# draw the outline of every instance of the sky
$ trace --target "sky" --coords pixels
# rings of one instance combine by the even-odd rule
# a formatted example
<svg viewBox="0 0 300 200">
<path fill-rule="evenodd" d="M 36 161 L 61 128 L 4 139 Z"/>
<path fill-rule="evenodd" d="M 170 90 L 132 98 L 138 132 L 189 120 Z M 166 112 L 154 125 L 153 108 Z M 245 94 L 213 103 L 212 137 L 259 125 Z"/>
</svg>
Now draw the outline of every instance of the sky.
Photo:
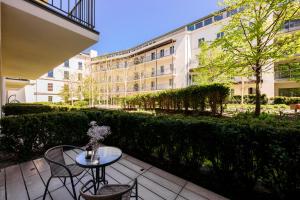
<svg viewBox="0 0 300 200">
<path fill-rule="evenodd" d="M 205 16 L 220 9 L 218 5 L 218 0 L 96 0 L 96 30 L 100 32 L 100 38 L 98 43 L 94 45 L 89 49 L 97 50 L 99 55 L 130 48 L 158 36 Z"/>
</svg>

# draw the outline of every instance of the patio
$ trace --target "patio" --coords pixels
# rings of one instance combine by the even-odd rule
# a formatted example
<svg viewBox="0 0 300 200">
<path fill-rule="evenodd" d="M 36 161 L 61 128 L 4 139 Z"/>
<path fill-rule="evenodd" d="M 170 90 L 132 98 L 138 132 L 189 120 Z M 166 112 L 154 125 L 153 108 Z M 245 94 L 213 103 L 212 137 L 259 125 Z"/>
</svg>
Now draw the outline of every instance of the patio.
<svg viewBox="0 0 300 200">
<path fill-rule="evenodd" d="M 138 177 L 138 185 L 139 199 L 150 200 L 161 200 L 165 199 L 170 200 L 221 200 L 225 198 L 208 190 L 194 184 L 164 171 L 130 156 L 125 154 L 123 154 L 122 158 L 117 162 L 111 165 L 106 168 L 106 178 L 110 184 L 119 183 L 130 183 L 134 178 Z M 46 161 L 42 158 L 11 166 L 0 170 L 0 200 L 41 200 L 45 187 L 46 182 L 50 175 L 50 170 Z M 63 182 L 58 179 L 53 179 L 50 183 L 49 189 L 50 193 L 47 194 L 47 200 L 61 200 L 59 199 L 67 200 L 72 199 L 71 194 L 71 188 L 70 183 L 67 183 L 67 188 L 63 186 Z M 76 153 L 75 151 L 68 151 L 65 155 L 65 159 L 70 163 L 74 163 L 74 160 Z M 78 192 L 83 183 L 91 179 L 91 175 L 88 173 L 83 177 L 81 182 L 75 187 Z"/>
</svg>

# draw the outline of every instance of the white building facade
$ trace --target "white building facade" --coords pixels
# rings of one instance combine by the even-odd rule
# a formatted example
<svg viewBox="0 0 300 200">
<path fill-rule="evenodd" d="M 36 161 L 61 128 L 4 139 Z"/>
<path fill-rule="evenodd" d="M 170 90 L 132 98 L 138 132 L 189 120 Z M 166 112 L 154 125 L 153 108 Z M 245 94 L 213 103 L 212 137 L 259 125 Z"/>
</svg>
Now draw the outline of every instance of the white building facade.
<svg viewBox="0 0 300 200">
<path fill-rule="evenodd" d="M 52 102 L 54 103 L 66 101 L 61 94 L 64 88 L 68 86 L 70 94 L 74 91 L 74 96 L 70 95 L 70 99 L 77 100 L 82 100 L 83 96 L 78 96 L 84 80 L 92 56 L 97 56 L 97 51 L 92 51 L 88 54 L 82 53 L 65 61 L 65 62 L 56 67 L 36 80 L 30 80 L 30 84 L 21 89 L 17 90 L 10 90 L 8 93 L 8 98 L 11 97 L 8 101 L 16 100 L 19 102 L 29 103 L 40 102 Z M 75 94 L 76 90 L 76 96 Z"/>
<path fill-rule="evenodd" d="M 231 16 L 240 11 L 239 10 L 227 11 L 223 10 L 200 19 L 196 21 L 181 27 L 166 34 L 153 39 L 133 48 L 127 50 L 99 56 L 92 59 L 91 65 L 93 78 L 98 86 L 99 91 L 94 91 L 99 93 L 99 103 L 113 103 L 114 97 L 124 97 L 136 94 L 141 94 L 149 92 L 186 87 L 193 84 L 193 70 L 199 66 L 198 60 L 198 56 L 200 52 L 199 44 L 203 41 L 213 41 L 218 38 L 223 36 L 222 27 L 227 23 Z M 280 96 L 278 95 L 292 96 L 297 94 L 298 89 L 300 94 L 300 84 L 289 80 L 289 77 L 277 75 L 281 72 L 275 71 L 276 65 L 271 70 L 263 74 L 262 92 L 269 97 Z M 233 94 L 237 95 L 254 93 L 255 89 L 255 85 L 253 80 L 247 79 L 244 84 L 237 82 L 232 89 Z M 300 20 L 295 20 L 285 23 L 284 31 L 298 31 L 300 28 Z"/>
</svg>

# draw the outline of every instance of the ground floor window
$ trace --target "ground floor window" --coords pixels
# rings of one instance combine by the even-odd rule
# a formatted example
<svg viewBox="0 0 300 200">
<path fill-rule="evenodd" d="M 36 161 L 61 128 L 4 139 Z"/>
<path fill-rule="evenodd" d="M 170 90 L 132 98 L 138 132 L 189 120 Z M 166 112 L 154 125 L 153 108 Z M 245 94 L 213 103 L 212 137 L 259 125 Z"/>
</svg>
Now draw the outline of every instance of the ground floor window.
<svg viewBox="0 0 300 200">
<path fill-rule="evenodd" d="M 280 88 L 279 91 L 279 96 L 294 97 L 300 97 L 300 88 Z"/>
<path fill-rule="evenodd" d="M 48 102 L 53 102 L 53 97 L 52 96 L 48 96 Z"/>
</svg>

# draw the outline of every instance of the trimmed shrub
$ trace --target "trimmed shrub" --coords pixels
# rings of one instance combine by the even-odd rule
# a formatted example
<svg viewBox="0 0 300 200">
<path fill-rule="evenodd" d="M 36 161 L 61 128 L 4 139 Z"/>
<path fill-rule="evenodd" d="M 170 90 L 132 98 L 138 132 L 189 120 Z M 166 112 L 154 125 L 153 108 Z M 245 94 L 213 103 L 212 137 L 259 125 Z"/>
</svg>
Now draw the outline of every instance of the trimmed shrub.
<svg viewBox="0 0 300 200">
<path fill-rule="evenodd" d="M 3 111 L 5 114 L 5 116 L 16 115 L 32 114 L 43 113 L 52 112 L 67 111 L 78 110 L 79 108 L 80 107 L 64 106 L 55 105 L 37 104 L 27 104 L 19 103 L 17 104 L 7 104 L 3 106 L 2 107 Z"/>
<path fill-rule="evenodd" d="M 273 100 L 273 104 L 285 104 L 287 105 L 296 104 L 300 103 L 300 97 L 286 97 L 278 96 L 270 99 Z"/>
<path fill-rule="evenodd" d="M 204 112 L 208 107 L 213 115 L 222 114 L 225 101 L 229 94 L 229 87 L 225 86 L 221 84 L 211 84 L 213 85 L 199 86 L 191 86 L 186 88 L 180 89 L 168 90 L 160 92 L 140 95 L 130 96 L 122 100 L 122 104 L 123 108 L 129 109 L 138 108 L 147 110 L 151 110 L 158 109 L 169 111 L 186 111 L 191 110 Z"/>
<path fill-rule="evenodd" d="M 1 140 L 1 144 L 7 151 L 17 153 L 21 159 L 31 158 L 32 154 L 44 152 L 47 148 L 58 145 L 65 144 L 83 144 L 86 139 L 86 133 L 89 121 L 87 117 L 84 113 L 76 112 L 52 112 L 54 113 L 30 114 L 24 115 L 3 117 L 1 120 L 1 132 L 4 136 Z"/>
<path fill-rule="evenodd" d="M 148 114 L 128 113 L 120 111 L 98 110 L 86 110 L 81 112 L 51 113 L 5 117 L 1 119 L 2 135 L 1 144 L 11 151 L 16 152 L 23 158 L 35 152 L 41 152 L 51 146 L 62 144 L 81 144 L 86 142 L 86 133 L 89 121 L 95 120 L 100 123 L 111 126 L 112 134 L 105 140 L 106 144 L 120 147 L 123 151 L 172 172 L 182 176 L 234 199 L 257 199 L 253 191 L 258 186 L 264 191 L 268 191 L 267 197 L 263 195 L 263 199 L 292 198 L 294 194 L 299 196 L 300 140 L 300 123 L 296 121 L 280 120 L 274 117 L 266 116 L 260 119 L 253 118 L 248 115 L 241 115 L 235 118 L 224 118 L 202 117 L 196 118 L 186 117 L 160 116 L 156 117 Z"/>
<path fill-rule="evenodd" d="M 244 103 L 247 104 L 255 104 L 255 101 L 256 95 L 250 94 L 252 95 L 244 95 Z M 232 96 L 229 100 L 229 103 L 237 104 L 241 104 L 241 95 L 236 95 Z M 261 104 L 265 105 L 266 104 L 268 103 L 268 99 L 266 95 L 267 94 L 262 94 L 261 97 L 261 101 L 260 99 Z"/>
</svg>

